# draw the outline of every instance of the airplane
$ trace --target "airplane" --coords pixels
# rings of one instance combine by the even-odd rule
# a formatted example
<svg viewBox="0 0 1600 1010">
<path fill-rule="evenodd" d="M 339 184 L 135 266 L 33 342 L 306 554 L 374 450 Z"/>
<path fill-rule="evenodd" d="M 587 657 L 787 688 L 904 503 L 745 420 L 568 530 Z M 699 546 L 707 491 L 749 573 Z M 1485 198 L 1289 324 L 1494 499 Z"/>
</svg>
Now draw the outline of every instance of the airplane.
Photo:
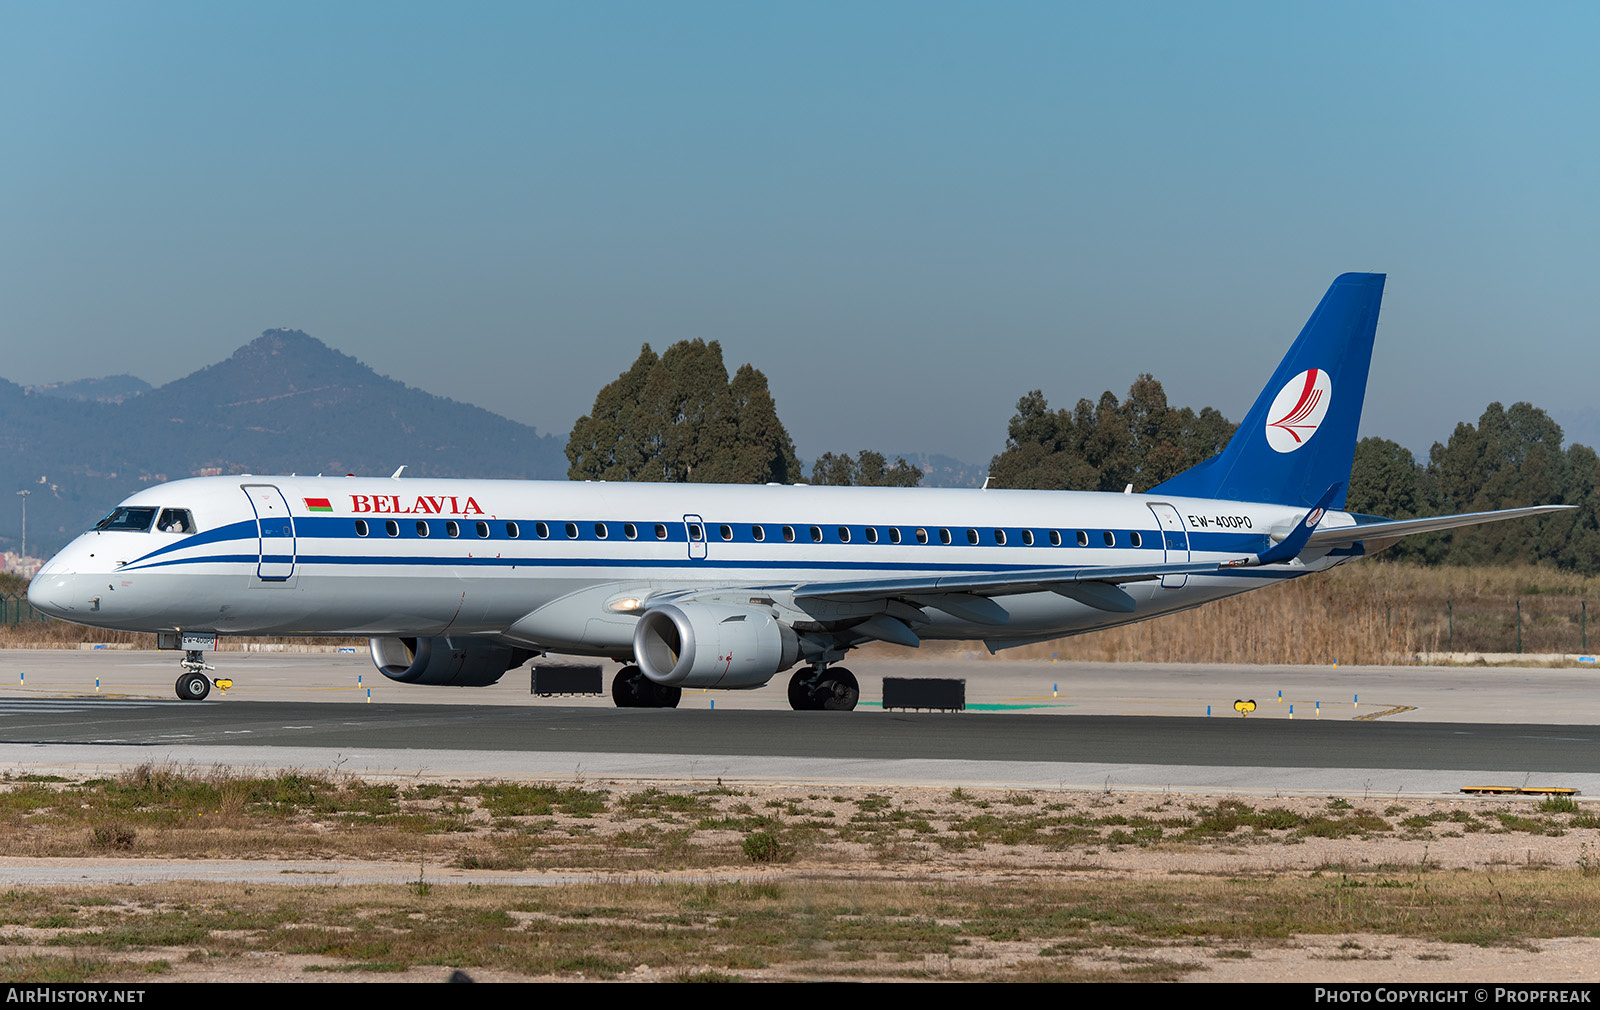
<svg viewBox="0 0 1600 1010">
<path fill-rule="evenodd" d="M 336 635 L 369 637 L 372 662 L 387 677 L 406 684 L 488 686 L 539 654 L 609 657 L 625 664 L 611 686 L 618 707 L 677 707 L 683 688 L 757 689 L 791 668 L 787 699 L 795 710 L 851 710 L 860 685 L 840 661 L 858 645 L 876 640 L 914 647 L 924 640 L 980 640 L 992 651 L 1140 621 L 1328 569 L 1415 534 L 1556 511 L 1560 504 L 1396 521 L 1343 511 L 1386 275 L 1350 273 L 1336 278 L 1221 454 L 1141 493 L 1003 490 L 457 480 L 364 477 L 220 476 L 175 481 L 134 493 L 47 563 L 30 584 L 30 602 L 53 617 L 96 627 L 157 633 L 158 647 L 184 651 L 178 698 L 203 700 L 212 688 L 205 656 L 221 635 Z"/>
</svg>

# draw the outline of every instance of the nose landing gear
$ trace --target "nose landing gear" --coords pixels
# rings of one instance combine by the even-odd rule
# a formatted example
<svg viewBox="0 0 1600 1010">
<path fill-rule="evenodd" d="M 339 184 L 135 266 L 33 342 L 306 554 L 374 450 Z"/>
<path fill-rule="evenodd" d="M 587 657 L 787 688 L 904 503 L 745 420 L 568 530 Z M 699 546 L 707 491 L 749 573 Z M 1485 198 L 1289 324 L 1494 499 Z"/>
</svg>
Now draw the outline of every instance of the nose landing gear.
<svg viewBox="0 0 1600 1010">
<path fill-rule="evenodd" d="M 203 700 L 210 692 L 213 684 L 224 694 L 234 683 L 229 679 L 220 678 L 214 681 L 208 678 L 204 671 L 215 670 L 212 666 L 204 662 L 202 650 L 188 650 L 180 664 L 184 672 L 178 679 L 175 686 L 176 695 L 181 700 Z"/>
</svg>

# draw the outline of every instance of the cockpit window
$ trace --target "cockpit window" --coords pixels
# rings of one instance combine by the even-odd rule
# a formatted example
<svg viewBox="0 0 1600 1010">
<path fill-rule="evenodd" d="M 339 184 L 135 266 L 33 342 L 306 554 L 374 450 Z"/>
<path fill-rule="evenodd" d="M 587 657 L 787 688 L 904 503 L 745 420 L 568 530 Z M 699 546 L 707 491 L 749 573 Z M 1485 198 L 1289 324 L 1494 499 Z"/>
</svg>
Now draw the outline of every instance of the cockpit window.
<svg viewBox="0 0 1600 1010">
<path fill-rule="evenodd" d="M 157 529 L 163 532 L 185 534 L 195 533 L 195 527 L 188 509 L 165 508 L 161 512 L 157 524 Z"/>
<path fill-rule="evenodd" d="M 157 507 L 119 507 L 95 525 L 95 529 L 102 531 L 121 531 L 148 532 L 157 513 Z"/>
</svg>

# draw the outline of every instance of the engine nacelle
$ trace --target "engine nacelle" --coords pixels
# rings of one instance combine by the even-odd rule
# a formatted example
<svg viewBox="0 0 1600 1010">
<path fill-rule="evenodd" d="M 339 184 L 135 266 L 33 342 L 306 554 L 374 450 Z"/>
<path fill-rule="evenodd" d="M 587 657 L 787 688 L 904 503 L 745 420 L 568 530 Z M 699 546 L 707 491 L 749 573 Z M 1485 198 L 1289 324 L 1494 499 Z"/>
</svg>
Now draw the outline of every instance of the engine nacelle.
<svg viewBox="0 0 1600 1010">
<path fill-rule="evenodd" d="M 634 660 L 648 678 L 663 685 L 689 687 L 751 688 L 763 685 L 779 672 L 793 666 L 799 657 L 799 641 L 793 629 L 762 609 L 710 603 L 687 602 L 650 607 L 639 619 L 634 635 Z"/>
<path fill-rule="evenodd" d="M 369 639 L 372 659 L 378 670 L 389 679 L 404 683 L 445 686 L 488 686 L 494 684 L 508 671 L 526 662 L 537 653 L 479 638 L 461 637 L 404 638 L 387 637 Z"/>
</svg>

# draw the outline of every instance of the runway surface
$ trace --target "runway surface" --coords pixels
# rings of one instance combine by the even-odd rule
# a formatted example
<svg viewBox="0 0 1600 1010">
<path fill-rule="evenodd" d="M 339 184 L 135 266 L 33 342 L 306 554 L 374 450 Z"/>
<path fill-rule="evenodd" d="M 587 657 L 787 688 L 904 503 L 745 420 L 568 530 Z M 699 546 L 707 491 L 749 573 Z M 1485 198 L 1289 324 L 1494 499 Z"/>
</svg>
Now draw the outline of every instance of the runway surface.
<svg viewBox="0 0 1600 1010">
<path fill-rule="evenodd" d="M 1596 675 L 1590 671 L 1245 668 L 1007 663 L 985 660 L 924 664 L 855 663 L 866 700 L 877 698 L 883 676 L 965 676 L 974 710 L 951 714 L 888 712 L 866 707 L 849 714 L 788 712 L 780 690 L 688 696 L 679 711 L 617 710 L 605 699 L 530 699 L 525 679 L 482 690 L 376 685 L 364 656 L 223 654 L 215 660 L 240 686 L 201 704 L 166 700 L 177 671 L 169 653 L 0 653 L 0 757 L 10 769 L 83 771 L 152 762 L 339 769 L 350 773 L 440 777 L 700 779 L 947 783 L 1085 788 L 1397 793 L 1453 792 L 1466 785 L 1561 785 L 1600 796 L 1600 719 L 1594 718 Z M 1230 694 L 1255 696 L 1258 712 L 1247 720 L 1232 712 Z M 1441 719 L 1464 710 L 1509 721 Z M 1319 695 L 1349 694 L 1318 707 Z"/>
</svg>

